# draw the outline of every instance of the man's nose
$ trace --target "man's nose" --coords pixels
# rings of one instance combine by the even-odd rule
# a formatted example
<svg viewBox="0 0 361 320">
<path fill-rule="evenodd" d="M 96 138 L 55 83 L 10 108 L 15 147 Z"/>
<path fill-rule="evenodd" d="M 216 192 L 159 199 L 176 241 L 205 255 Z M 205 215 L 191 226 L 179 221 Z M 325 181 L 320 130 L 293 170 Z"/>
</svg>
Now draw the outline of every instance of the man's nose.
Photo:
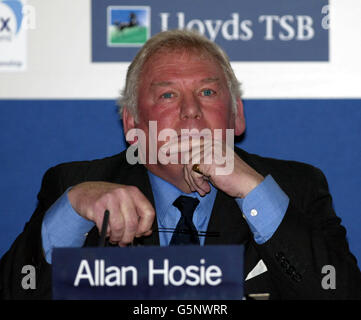
<svg viewBox="0 0 361 320">
<path fill-rule="evenodd" d="M 193 93 L 188 94 L 183 96 L 180 111 L 180 116 L 181 120 L 197 119 L 197 120 L 201 118 L 202 117 L 202 113 L 201 106 L 199 100 L 195 97 Z"/>
</svg>

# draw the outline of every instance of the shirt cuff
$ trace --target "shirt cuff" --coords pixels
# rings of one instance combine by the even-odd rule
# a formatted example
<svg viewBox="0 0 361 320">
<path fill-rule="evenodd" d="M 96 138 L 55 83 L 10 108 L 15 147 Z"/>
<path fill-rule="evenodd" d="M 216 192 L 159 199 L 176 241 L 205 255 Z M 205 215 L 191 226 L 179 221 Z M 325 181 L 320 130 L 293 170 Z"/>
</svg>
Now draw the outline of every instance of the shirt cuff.
<svg viewBox="0 0 361 320">
<path fill-rule="evenodd" d="M 289 199 L 288 197 L 274 180 L 271 175 L 267 175 L 263 182 L 246 195 L 245 199 L 237 198 L 236 201 L 242 211 L 247 222 L 254 236 L 256 243 L 262 244 L 269 240 L 277 229 L 281 222 L 285 214 L 289 204 Z"/>
<path fill-rule="evenodd" d="M 79 215 L 72 207 L 68 198 L 68 193 L 71 188 L 68 188 L 62 196 L 49 208 L 44 217 L 42 224 L 42 242 L 46 260 L 50 265 L 53 248 L 60 247 L 81 247 L 86 239 L 87 232 L 94 226 L 94 222 L 87 220 Z"/>
</svg>

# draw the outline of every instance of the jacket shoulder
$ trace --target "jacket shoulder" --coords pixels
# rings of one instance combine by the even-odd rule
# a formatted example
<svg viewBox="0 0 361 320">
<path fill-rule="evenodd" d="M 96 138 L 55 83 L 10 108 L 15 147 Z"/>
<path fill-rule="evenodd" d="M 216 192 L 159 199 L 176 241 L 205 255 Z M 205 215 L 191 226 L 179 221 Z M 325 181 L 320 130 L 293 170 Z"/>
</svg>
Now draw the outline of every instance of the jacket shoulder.
<svg viewBox="0 0 361 320">
<path fill-rule="evenodd" d="M 118 154 L 104 158 L 85 161 L 73 161 L 59 164 L 48 169 L 44 175 L 42 184 L 56 183 L 60 185 L 61 189 L 65 190 L 70 186 L 87 181 L 106 181 L 111 180 L 115 172 L 118 172 L 127 166 L 125 151 Z"/>
<path fill-rule="evenodd" d="M 282 160 L 269 157 L 264 157 L 254 154 L 247 153 L 244 150 L 238 149 L 237 154 L 246 162 L 258 172 L 264 176 L 271 175 L 281 188 L 292 200 L 297 202 L 301 206 L 309 201 L 317 195 L 329 196 L 329 190 L 328 183 L 322 171 L 313 165 L 302 162 L 291 160 Z"/>
<path fill-rule="evenodd" d="M 276 176 L 281 175 L 290 178 L 295 178 L 303 180 L 308 178 L 310 175 L 323 176 L 322 171 L 317 167 L 310 164 L 298 161 L 292 160 L 286 160 L 260 156 L 256 154 L 252 154 L 236 147 L 236 151 L 239 156 L 255 169 L 259 171 L 263 175 L 271 174 Z"/>
</svg>

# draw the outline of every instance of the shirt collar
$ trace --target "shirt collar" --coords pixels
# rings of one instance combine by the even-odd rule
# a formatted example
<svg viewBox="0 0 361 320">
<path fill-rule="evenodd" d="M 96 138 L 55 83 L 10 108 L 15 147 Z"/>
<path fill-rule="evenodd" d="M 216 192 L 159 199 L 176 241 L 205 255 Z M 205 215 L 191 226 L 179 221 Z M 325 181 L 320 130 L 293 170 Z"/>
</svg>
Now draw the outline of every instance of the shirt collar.
<svg viewBox="0 0 361 320">
<path fill-rule="evenodd" d="M 183 192 L 172 184 L 157 176 L 153 174 L 149 171 L 147 171 L 150 179 L 151 184 L 155 202 L 157 217 L 163 224 L 165 220 L 167 212 L 170 212 L 169 208 L 172 207 L 173 209 L 173 203 L 178 197 L 182 195 L 197 198 L 200 202 L 196 209 L 197 215 L 199 220 L 211 215 L 212 210 L 215 199 L 217 193 L 217 189 L 210 184 L 211 190 L 208 194 L 203 197 L 196 192 L 188 194 Z"/>
</svg>

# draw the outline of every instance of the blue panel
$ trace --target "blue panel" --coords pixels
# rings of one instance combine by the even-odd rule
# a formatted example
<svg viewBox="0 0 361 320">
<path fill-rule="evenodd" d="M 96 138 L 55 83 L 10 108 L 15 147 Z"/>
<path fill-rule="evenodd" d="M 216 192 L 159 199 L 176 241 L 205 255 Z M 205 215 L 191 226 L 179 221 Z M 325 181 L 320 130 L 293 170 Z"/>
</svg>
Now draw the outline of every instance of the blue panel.
<svg viewBox="0 0 361 320">
<path fill-rule="evenodd" d="M 99 100 L 89 101 L 65 100 L 8 101 L 0 100 L 0 126 L 1 130 L 0 141 L 1 150 L 0 165 L 0 197 L 1 201 L 0 250 L 0 256 L 6 251 L 29 219 L 36 206 L 36 196 L 40 188 L 42 176 L 48 168 L 62 162 L 100 158 L 120 152 L 125 146 L 121 124 L 118 117 L 115 102 Z"/>
<path fill-rule="evenodd" d="M 36 195 L 39 190 L 42 176 L 47 168 L 61 162 L 100 158 L 117 153 L 124 148 L 121 124 L 118 118 L 114 101 L 108 100 L 64 100 L 8 101 L 0 100 L 0 124 L 1 128 L 0 143 L 1 147 L 0 168 L 1 221 L 0 230 L 0 256 L 6 251 L 19 233 L 35 208 L 36 202 Z M 361 198 L 359 194 L 361 187 L 361 100 L 245 100 L 247 124 L 248 128 L 240 146 L 250 152 L 266 156 L 307 162 L 318 167 L 326 174 L 334 200 L 334 206 L 348 232 L 348 238 L 352 252 L 357 256 L 360 266 L 361 256 L 360 221 Z"/>
<path fill-rule="evenodd" d="M 328 0 L 305 0 L 301 2 L 296 0 L 255 0 L 251 1 L 245 0 L 197 0 L 197 5 L 194 5 L 194 0 L 169 1 L 157 0 L 134 0 L 130 1 L 116 0 L 99 1 L 93 0 L 92 5 L 92 62 L 109 61 L 131 61 L 141 46 L 147 39 L 143 37 L 140 41 L 140 35 L 144 30 L 148 31 L 150 36 L 164 30 L 179 29 L 193 29 L 197 30 L 222 47 L 233 61 L 328 61 L 329 55 Z M 138 21 L 137 25 L 131 25 L 130 12 L 141 12 L 137 17 Z M 116 36 L 117 40 L 112 42 L 112 34 Z M 142 22 L 149 19 L 149 24 Z M 114 16 L 118 17 L 116 22 Z"/>
</svg>

